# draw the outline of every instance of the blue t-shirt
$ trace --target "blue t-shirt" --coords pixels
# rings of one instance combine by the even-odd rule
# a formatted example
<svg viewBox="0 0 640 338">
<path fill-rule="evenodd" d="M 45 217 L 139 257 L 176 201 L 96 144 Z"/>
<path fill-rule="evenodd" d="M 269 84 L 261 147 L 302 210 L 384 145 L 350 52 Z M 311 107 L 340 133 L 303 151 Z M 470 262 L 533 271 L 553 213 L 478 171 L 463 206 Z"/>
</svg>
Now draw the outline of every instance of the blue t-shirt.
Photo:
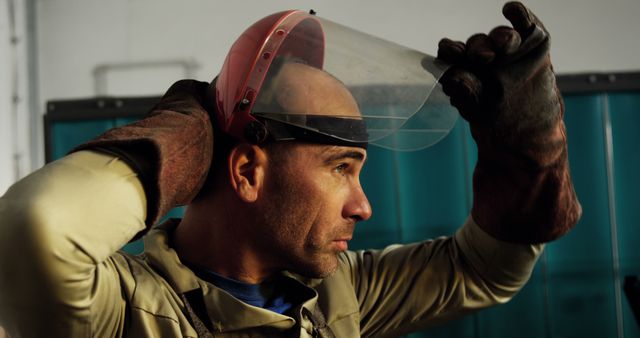
<svg viewBox="0 0 640 338">
<path fill-rule="evenodd" d="M 273 311 L 277 313 L 283 314 L 302 301 L 303 296 L 299 293 L 300 287 L 290 287 L 292 282 L 282 277 L 256 284 L 251 284 L 227 278 L 207 269 L 190 264 L 186 265 L 200 278 L 224 290 L 241 301 L 251 305 Z"/>
</svg>

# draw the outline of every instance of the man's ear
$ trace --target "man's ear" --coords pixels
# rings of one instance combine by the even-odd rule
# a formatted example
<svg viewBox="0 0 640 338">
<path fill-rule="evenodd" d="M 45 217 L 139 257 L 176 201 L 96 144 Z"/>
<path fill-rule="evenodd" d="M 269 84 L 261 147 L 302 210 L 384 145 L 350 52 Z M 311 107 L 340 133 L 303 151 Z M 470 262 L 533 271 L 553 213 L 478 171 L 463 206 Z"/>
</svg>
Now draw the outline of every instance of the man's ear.
<svg viewBox="0 0 640 338">
<path fill-rule="evenodd" d="M 247 143 L 241 143 L 232 149 L 228 159 L 230 179 L 232 187 L 240 199 L 246 202 L 255 202 L 262 187 L 264 182 L 265 171 L 267 162 L 267 157 L 265 151 L 258 146 Z"/>
</svg>

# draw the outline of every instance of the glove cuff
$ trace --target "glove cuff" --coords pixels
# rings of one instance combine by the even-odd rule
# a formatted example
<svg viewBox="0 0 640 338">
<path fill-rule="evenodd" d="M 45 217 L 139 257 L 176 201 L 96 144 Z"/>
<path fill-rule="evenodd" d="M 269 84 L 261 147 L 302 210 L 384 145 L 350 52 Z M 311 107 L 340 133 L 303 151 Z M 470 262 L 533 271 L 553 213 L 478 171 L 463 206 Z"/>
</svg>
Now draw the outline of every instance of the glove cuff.
<svg viewBox="0 0 640 338">
<path fill-rule="evenodd" d="M 560 140 L 546 133 L 532 139 L 540 141 L 542 151 L 515 152 L 495 151 L 497 147 L 479 147 L 478 163 L 474 172 L 474 197 L 472 215 L 480 227 L 497 239 L 510 242 L 525 244 L 536 244 L 552 241 L 567 233 L 579 220 L 582 210 L 577 198 L 570 175 L 564 123 L 560 119 L 554 129 L 553 134 L 562 136 Z"/>
</svg>

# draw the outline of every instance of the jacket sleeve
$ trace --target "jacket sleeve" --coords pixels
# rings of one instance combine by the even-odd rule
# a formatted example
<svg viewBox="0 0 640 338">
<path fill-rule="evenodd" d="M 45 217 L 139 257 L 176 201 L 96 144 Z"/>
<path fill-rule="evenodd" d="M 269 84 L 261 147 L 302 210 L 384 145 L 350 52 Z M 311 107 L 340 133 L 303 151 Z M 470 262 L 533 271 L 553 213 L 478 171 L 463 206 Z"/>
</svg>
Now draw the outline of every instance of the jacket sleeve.
<svg viewBox="0 0 640 338">
<path fill-rule="evenodd" d="M 67 156 L 42 168 L 13 185 L 0 200 L 0 317 L 10 334 L 16 333 L 20 337 L 65 337 L 118 336 L 124 322 L 125 305 L 121 290 L 119 269 L 110 256 L 145 228 L 146 200 L 142 186 L 133 170 L 118 158 L 92 151 L 81 151 Z"/>
<path fill-rule="evenodd" d="M 506 302 L 518 292 L 530 276 L 536 261 L 543 249 L 543 245 L 523 245 L 498 241 L 487 234 L 469 218 L 463 227 L 453 236 L 407 245 L 393 245 L 379 251 L 368 251 L 350 252 L 343 256 L 343 267 L 353 283 L 360 311 L 361 336 L 395 336 L 440 323 L 489 306 Z"/>
</svg>

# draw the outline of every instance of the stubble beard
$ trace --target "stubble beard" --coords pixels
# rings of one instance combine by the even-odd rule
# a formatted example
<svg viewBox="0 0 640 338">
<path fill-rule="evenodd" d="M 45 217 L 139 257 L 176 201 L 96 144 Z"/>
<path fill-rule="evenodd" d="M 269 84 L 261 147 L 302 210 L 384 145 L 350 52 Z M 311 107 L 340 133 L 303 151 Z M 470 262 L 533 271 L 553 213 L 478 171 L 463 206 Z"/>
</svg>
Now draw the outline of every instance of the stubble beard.
<svg viewBox="0 0 640 338">
<path fill-rule="evenodd" d="M 325 243 L 329 238 L 316 238 L 309 230 L 322 215 L 318 215 L 321 211 L 308 188 L 293 179 L 291 174 L 282 171 L 278 174 L 272 175 L 271 183 L 267 189 L 269 189 L 269 201 L 264 208 L 262 226 L 258 227 L 261 231 L 259 239 L 264 247 L 277 261 L 282 263 L 282 269 L 310 278 L 325 278 L 336 271 L 338 263 L 337 253 L 330 250 L 330 243 Z"/>
</svg>

